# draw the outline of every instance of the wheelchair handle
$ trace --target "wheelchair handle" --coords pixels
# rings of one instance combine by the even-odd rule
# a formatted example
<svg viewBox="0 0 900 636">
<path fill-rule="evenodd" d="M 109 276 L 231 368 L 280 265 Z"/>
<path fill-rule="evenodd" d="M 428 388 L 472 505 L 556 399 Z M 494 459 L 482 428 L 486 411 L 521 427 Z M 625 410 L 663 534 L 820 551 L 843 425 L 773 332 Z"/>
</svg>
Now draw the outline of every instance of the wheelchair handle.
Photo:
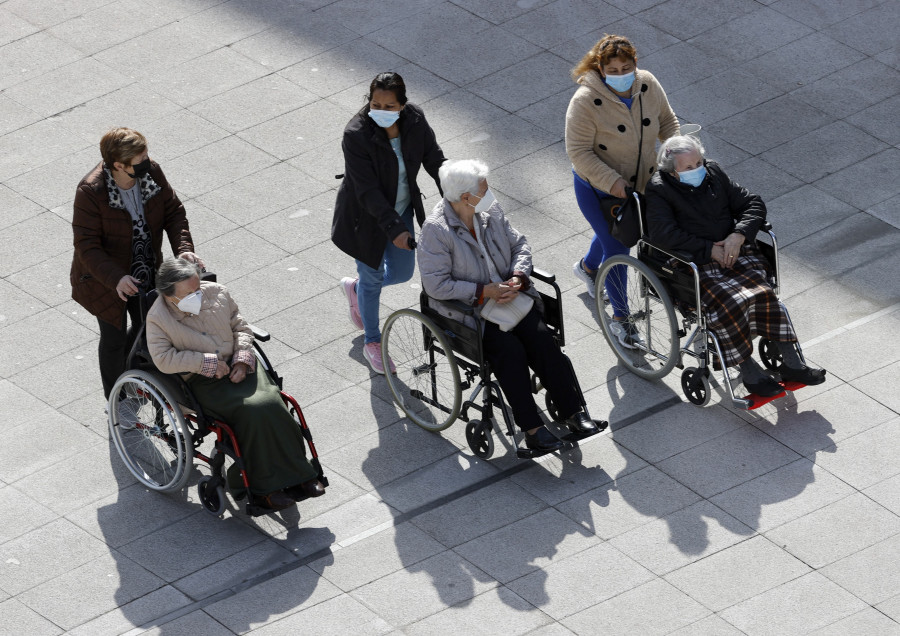
<svg viewBox="0 0 900 636">
<path fill-rule="evenodd" d="M 411 235 L 407 240 L 407 246 L 408 246 L 410 250 L 415 250 L 417 246 L 417 242 L 415 240 Z"/>
</svg>

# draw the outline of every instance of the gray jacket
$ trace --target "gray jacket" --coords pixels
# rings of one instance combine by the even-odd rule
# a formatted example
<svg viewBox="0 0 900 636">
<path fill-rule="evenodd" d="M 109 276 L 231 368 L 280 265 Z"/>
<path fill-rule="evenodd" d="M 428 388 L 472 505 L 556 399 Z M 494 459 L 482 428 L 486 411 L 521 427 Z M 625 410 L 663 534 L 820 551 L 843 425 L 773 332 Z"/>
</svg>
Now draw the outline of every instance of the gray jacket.
<svg viewBox="0 0 900 636">
<path fill-rule="evenodd" d="M 443 199 L 436 206 L 423 225 L 417 249 L 417 259 L 424 290 L 428 296 L 440 300 L 456 300 L 472 306 L 476 302 L 479 286 L 491 283 L 488 266 L 476 241 L 447 201 Z M 499 274 L 506 279 L 517 273 L 530 276 L 532 269 L 531 251 L 525 236 L 511 226 L 497 201 L 485 212 L 476 214 L 474 218 L 480 225 L 487 251 Z M 474 328 L 474 320 L 461 312 L 441 303 L 435 303 L 435 308 L 443 315 Z M 539 297 L 532 285 L 523 291 L 539 301 Z"/>
</svg>

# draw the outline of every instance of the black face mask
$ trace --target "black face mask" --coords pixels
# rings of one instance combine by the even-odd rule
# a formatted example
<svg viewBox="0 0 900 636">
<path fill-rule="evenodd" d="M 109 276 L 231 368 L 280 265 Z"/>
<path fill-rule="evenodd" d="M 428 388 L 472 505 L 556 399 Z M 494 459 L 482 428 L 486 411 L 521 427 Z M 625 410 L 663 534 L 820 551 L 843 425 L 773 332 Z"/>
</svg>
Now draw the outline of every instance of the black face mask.
<svg viewBox="0 0 900 636">
<path fill-rule="evenodd" d="M 128 173 L 126 170 L 126 173 L 129 177 L 139 179 L 149 174 L 151 167 L 151 163 L 148 157 L 139 163 L 132 166 L 134 173 Z"/>
</svg>

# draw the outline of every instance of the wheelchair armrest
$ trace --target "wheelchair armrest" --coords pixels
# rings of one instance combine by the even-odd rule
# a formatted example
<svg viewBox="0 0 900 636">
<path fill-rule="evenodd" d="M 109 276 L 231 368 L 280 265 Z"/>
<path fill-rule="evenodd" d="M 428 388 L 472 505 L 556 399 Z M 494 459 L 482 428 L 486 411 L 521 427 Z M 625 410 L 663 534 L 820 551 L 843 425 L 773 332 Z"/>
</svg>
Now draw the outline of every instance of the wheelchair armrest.
<svg viewBox="0 0 900 636">
<path fill-rule="evenodd" d="M 533 268 L 531 276 L 536 279 L 548 284 L 551 284 L 555 282 L 555 275 L 548 273 L 543 270 L 537 268 Z"/>
<path fill-rule="evenodd" d="M 645 244 L 650 248 L 670 258 L 683 263 L 688 264 L 692 262 L 692 255 L 684 250 L 664 249 L 652 243 L 645 241 Z"/>
<path fill-rule="evenodd" d="M 767 232 L 771 230 L 772 229 L 772 225 L 768 220 L 764 220 L 762 225 L 760 229 L 763 231 Z"/>
<path fill-rule="evenodd" d="M 269 333 L 251 324 L 249 326 L 252 332 L 254 337 L 256 341 L 264 342 L 268 341 L 271 337 Z"/>
</svg>

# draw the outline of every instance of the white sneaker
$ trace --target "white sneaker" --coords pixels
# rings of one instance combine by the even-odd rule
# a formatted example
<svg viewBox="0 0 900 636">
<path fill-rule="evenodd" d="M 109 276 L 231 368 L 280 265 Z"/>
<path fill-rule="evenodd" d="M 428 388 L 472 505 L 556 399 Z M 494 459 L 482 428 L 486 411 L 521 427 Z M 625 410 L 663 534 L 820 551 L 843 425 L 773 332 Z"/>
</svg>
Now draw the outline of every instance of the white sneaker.
<svg viewBox="0 0 900 636">
<path fill-rule="evenodd" d="M 583 259 L 579 259 L 573 266 L 573 272 L 576 277 L 577 278 L 586 284 L 588 293 L 591 298 L 595 298 L 595 281 L 596 271 L 592 274 L 587 272 L 583 267 Z"/>
<path fill-rule="evenodd" d="M 641 337 L 636 327 L 628 320 L 621 321 L 611 320 L 609 324 L 610 330 L 617 338 L 623 347 L 633 349 L 644 342 Z"/>
</svg>

